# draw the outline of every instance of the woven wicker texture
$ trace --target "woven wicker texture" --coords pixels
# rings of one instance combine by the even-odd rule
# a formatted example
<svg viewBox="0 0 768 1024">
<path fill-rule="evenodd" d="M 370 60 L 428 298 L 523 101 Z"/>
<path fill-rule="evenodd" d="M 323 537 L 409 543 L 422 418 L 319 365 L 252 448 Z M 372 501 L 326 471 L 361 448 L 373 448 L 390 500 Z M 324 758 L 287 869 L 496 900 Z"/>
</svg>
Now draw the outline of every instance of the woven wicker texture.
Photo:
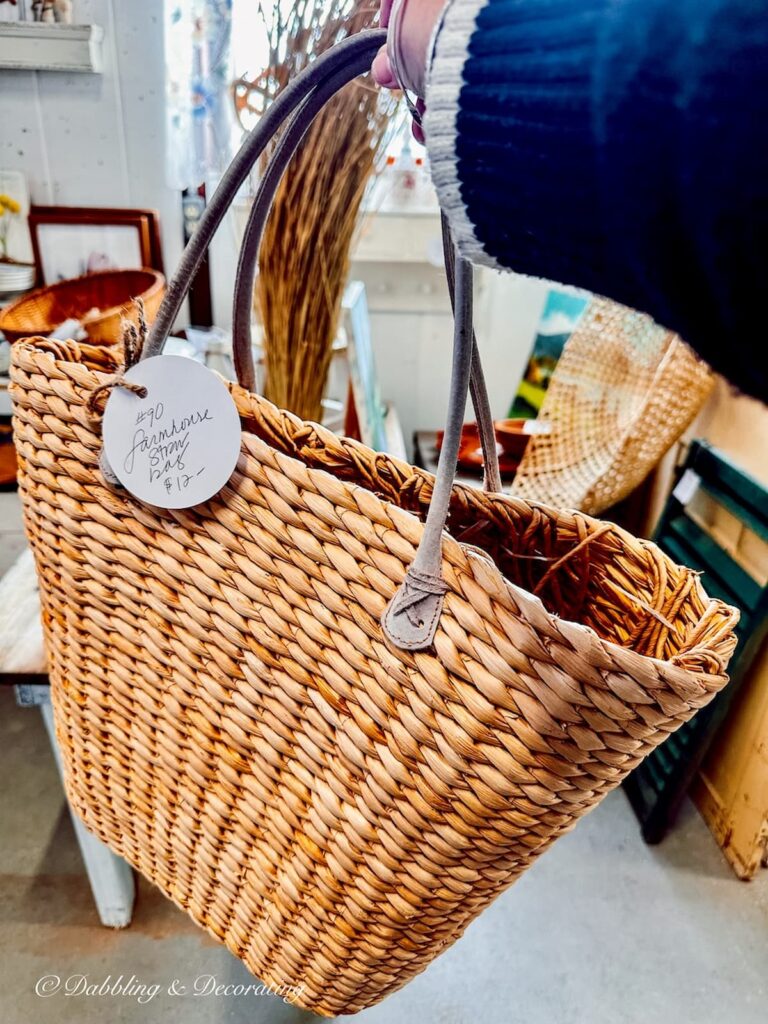
<svg viewBox="0 0 768 1024">
<path fill-rule="evenodd" d="M 414 557 L 433 477 L 294 417 L 230 384 L 243 424 L 242 456 L 229 485 L 212 501 L 191 511 L 157 511 L 107 487 L 97 467 L 101 439 L 84 412 L 87 394 L 117 368 L 112 350 L 32 339 L 13 346 L 12 385 L 25 521 L 39 572 L 56 721 L 68 796 L 88 827 L 157 884 L 269 984 L 301 986 L 297 1003 L 327 1015 L 364 1009 L 409 980 L 460 935 L 476 915 L 653 748 L 724 686 L 737 613 L 705 595 L 697 575 L 674 565 L 653 545 L 586 516 L 456 486 L 442 569 L 448 592 L 433 651 L 408 655 L 386 647 L 379 618 Z"/>
<path fill-rule="evenodd" d="M 101 271 L 57 283 L 26 294 L 0 311 L 0 329 L 11 342 L 34 334 L 47 335 L 66 320 L 75 319 L 81 322 L 91 343 L 117 344 L 122 338 L 122 323 L 125 318 L 134 318 L 132 299 L 141 298 L 148 322 L 153 322 L 165 292 L 165 280 L 162 274 L 151 269 Z"/>
<path fill-rule="evenodd" d="M 550 383 L 539 418 L 552 426 L 550 434 L 533 434 L 510 489 L 518 497 L 597 514 L 622 500 L 638 486 L 690 424 L 714 385 L 714 374 L 679 337 L 655 324 L 649 317 L 603 298 L 594 298 L 567 343 Z"/>
</svg>

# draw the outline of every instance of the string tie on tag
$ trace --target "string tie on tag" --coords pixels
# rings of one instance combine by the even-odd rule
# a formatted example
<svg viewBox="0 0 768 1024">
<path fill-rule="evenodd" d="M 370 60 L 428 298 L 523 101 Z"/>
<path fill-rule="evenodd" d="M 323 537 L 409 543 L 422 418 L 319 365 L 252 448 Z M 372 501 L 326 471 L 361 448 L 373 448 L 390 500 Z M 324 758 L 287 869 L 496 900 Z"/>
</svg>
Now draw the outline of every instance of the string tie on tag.
<svg viewBox="0 0 768 1024">
<path fill-rule="evenodd" d="M 138 324 L 128 320 L 122 320 L 123 362 L 121 368 L 113 375 L 90 392 L 85 407 L 89 421 L 93 424 L 98 424 L 103 416 L 104 404 L 101 399 L 115 388 L 120 387 L 142 398 L 147 396 L 147 387 L 125 380 L 125 373 L 138 363 L 148 334 L 148 325 L 146 319 L 143 300 L 137 297 L 134 302 Z"/>
</svg>

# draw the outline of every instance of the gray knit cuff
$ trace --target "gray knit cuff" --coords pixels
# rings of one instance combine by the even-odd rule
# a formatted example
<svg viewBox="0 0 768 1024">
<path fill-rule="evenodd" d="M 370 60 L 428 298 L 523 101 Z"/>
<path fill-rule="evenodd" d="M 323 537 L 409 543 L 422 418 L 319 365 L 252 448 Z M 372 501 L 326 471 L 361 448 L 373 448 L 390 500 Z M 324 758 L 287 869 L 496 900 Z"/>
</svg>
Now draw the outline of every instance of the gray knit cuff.
<svg viewBox="0 0 768 1024">
<path fill-rule="evenodd" d="M 424 128 L 432 178 L 442 208 L 448 218 L 454 239 L 462 255 L 471 261 L 502 269 L 495 259 L 487 254 L 477 237 L 461 195 L 456 146 L 457 121 L 460 93 L 464 83 L 463 71 L 468 55 L 469 44 L 480 12 L 489 0 L 451 0 L 445 11 L 434 48 L 434 55 L 427 82 Z"/>
</svg>

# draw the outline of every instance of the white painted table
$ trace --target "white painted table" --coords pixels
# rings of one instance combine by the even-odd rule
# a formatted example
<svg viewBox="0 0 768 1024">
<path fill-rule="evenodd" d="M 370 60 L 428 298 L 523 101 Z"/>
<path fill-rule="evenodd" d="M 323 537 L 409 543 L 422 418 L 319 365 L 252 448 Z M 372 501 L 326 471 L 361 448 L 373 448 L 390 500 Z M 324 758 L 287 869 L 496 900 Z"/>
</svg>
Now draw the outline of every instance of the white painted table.
<svg viewBox="0 0 768 1024">
<path fill-rule="evenodd" d="M 39 707 L 42 715 L 60 774 L 62 770 L 61 756 L 56 741 L 40 613 L 39 593 L 32 552 L 26 548 L 0 582 L 0 682 L 15 684 L 18 704 L 27 707 Z M 135 896 L 135 881 L 129 865 L 86 829 L 82 822 L 70 808 L 71 817 L 100 919 L 103 925 L 114 928 L 126 927 L 130 923 Z"/>
</svg>

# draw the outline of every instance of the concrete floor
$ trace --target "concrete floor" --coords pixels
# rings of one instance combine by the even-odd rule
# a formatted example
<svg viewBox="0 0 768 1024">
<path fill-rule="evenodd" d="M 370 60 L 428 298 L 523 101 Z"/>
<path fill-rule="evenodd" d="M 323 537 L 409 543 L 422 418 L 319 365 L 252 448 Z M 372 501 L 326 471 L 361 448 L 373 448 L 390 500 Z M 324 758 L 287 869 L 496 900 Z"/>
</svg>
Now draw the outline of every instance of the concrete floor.
<svg viewBox="0 0 768 1024">
<path fill-rule="evenodd" d="M 16 492 L 0 492 L 0 576 L 6 571 L 26 545 L 23 529 L 21 506 Z"/>
<path fill-rule="evenodd" d="M 623 793 L 616 792 L 558 843 L 469 929 L 465 937 L 402 991 L 354 1019 L 361 1024 L 705 1024 L 766 1024 L 768 1020 L 768 872 L 751 884 L 736 881 L 697 812 L 687 804 L 677 829 L 661 847 L 646 848 Z M 100 928 L 40 715 L 35 709 L 20 709 L 5 689 L 0 696 L 0 1024 L 108 1024 L 296 1024 L 317 1019 L 272 997 L 172 996 L 166 991 L 175 978 L 190 988 L 202 976 L 214 976 L 218 984 L 249 981 L 248 972 L 151 886 L 142 880 L 132 925 L 123 932 Z M 35 995 L 36 983 L 50 974 L 66 980 L 85 975 L 91 985 L 121 975 L 160 990 L 145 1004 L 130 996 Z M 22 543 L 16 495 L 0 495 L 0 572 L 11 562 Z"/>
</svg>

